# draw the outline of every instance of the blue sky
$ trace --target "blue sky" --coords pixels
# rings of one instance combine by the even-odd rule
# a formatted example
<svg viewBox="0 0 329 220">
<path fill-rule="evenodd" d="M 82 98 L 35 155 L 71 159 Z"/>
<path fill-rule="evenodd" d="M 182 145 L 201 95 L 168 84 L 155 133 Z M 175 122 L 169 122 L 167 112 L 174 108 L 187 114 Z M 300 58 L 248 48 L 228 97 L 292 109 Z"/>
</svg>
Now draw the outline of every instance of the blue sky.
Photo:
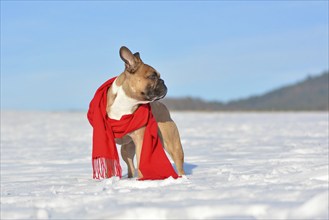
<svg viewBox="0 0 329 220">
<path fill-rule="evenodd" d="M 96 89 L 106 80 L 121 73 L 124 67 L 118 53 L 120 46 L 125 45 L 134 52 L 139 51 L 143 60 L 157 69 L 161 74 L 169 89 L 168 96 L 173 97 L 191 96 L 211 100 L 226 101 L 263 93 L 275 88 L 304 79 L 308 75 L 319 74 L 328 68 L 328 1 L 136 1 L 1 1 L 1 109 L 55 110 L 86 109 Z"/>
</svg>

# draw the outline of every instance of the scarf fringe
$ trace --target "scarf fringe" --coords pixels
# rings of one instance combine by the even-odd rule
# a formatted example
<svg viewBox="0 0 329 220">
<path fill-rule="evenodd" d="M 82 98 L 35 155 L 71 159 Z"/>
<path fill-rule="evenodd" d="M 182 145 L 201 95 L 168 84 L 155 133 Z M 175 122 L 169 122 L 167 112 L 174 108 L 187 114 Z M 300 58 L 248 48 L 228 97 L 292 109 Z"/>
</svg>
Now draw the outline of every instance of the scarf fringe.
<svg viewBox="0 0 329 220">
<path fill-rule="evenodd" d="M 122 170 L 120 164 L 118 160 L 101 157 L 97 158 L 93 158 L 92 164 L 93 166 L 93 177 L 94 179 L 109 178 L 113 176 L 117 176 L 121 178 L 122 176 Z"/>
</svg>

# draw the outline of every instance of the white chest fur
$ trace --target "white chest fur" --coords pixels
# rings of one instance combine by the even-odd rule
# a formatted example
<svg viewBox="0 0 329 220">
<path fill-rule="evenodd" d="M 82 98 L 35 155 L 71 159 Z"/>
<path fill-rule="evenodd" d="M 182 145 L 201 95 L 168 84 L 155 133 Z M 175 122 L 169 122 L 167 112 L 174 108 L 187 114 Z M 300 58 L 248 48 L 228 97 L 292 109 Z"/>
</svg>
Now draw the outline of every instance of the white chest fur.
<svg viewBox="0 0 329 220">
<path fill-rule="evenodd" d="M 122 87 L 123 86 L 118 86 L 116 85 L 116 81 L 114 81 L 111 88 L 112 92 L 112 93 L 116 95 L 115 99 L 112 104 L 110 108 L 108 113 L 108 117 L 113 119 L 118 120 L 124 115 L 131 114 L 136 110 L 139 104 L 144 103 L 128 96 L 126 94 Z"/>
</svg>

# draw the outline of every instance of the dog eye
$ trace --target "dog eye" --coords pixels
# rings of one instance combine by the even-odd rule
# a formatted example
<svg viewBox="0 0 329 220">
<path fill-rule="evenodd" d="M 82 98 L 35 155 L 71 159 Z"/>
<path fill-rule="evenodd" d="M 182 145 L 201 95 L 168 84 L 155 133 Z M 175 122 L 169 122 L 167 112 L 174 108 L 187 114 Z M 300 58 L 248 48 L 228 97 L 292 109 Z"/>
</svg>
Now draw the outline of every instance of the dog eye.
<svg viewBox="0 0 329 220">
<path fill-rule="evenodd" d="M 155 72 L 148 77 L 148 78 L 152 80 L 156 80 L 158 77 L 157 73 Z"/>
</svg>

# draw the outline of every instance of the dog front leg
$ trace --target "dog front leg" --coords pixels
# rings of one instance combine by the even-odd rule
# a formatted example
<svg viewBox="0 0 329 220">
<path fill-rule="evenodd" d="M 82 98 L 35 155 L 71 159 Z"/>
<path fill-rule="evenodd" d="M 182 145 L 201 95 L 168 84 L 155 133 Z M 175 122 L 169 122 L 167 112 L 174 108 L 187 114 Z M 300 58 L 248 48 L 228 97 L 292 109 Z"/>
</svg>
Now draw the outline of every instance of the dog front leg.
<svg viewBox="0 0 329 220">
<path fill-rule="evenodd" d="M 133 141 L 130 142 L 125 144 L 124 143 L 121 147 L 121 151 L 122 159 L 126 162 L 128 169 L 128 178 L 131 178 L 135 176 L 134 155 L 135 157 L 135 146 Z"/>
<path fill-rule="evenodd" d="M 135 149 L 137 161 L 137 166 L 138 178 L 142 178 L 143 176 L 139 168 L 140 162 L 141 153 L 143 142 L 144 135 L 145 131 L 145 127 L 143 127 L 135 131 L 128 135 L 132 138 L 132 139 L 135 145 Z"/>
</svg>

